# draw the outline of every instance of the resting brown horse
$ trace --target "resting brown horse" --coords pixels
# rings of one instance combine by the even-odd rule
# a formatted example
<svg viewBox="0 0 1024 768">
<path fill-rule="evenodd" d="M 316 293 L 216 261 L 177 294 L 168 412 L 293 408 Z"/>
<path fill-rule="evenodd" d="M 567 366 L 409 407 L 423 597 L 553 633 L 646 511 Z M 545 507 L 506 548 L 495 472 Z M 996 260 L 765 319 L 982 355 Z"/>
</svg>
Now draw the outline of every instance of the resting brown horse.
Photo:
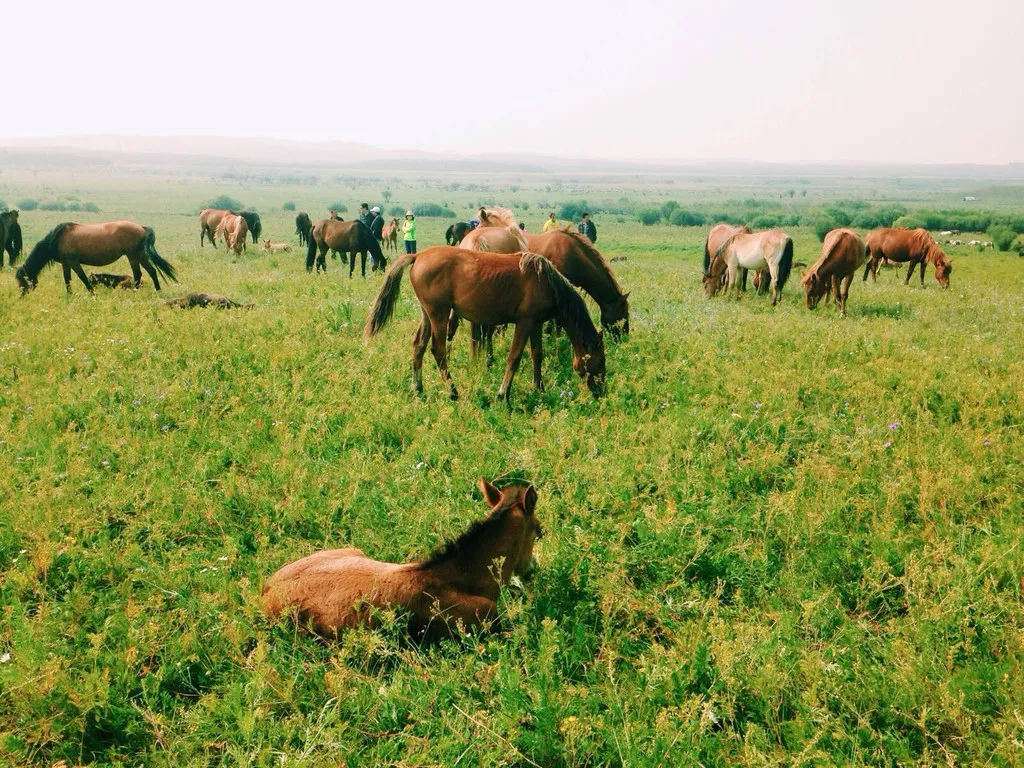
<svg viewBox="0 0 1024 768">
<path fill-rule="evenodd" d="M 823 242 L 822 255 L 803 275 L 801 281 L 805 289 L 806 304 L 809 309 L 814 310 L 823 296 L 834 295 L 840 316 L 845 316 L 850 286 L 857 270 L 865 263 L 866 257 L 865 245 L 858 234 L 850 229 L 841 228 L 830 231 Z"/>
<path fill-rule="evenodd" d="M 221 218 L 216 231 L 216 235 L 222 237 L 228 250 L 233 250 L 237 255 L 241 254 L 244 248 L 248 231 L 248 224 L 243 215 L 227 212 Z"/>
<path fill-rule="evenodd" d="M 9 257 L 9 264 L 13 267 L 21 253 L 23 244 L 22 237 L 22 232 L 18 218 L 20 213 L 16 210 L 0 212 L 0 270 L 3 266 L 3 255 L 6 250 Z"/>
<path fill-rule="evenodd" d="M 377 626 L 375 611 L 397 609 L 407 612 L 414 635 L 435 640 L 467 629 L 486 628 L 497 618 L 497 604 L 501 589 L 514 575 L 527 576 L 534 569 L 533 548 L 542 531 L 536 516 L 537 493 L 533 486 L 512 485 L 500 490 L 482 478 L 478 483 L 491 512 L 423 562 L 396 564 L 369 559 L 359 548 L 349 548 L 321 551 L 284 566 L 269 578 L 262 592 L 264 611 L 274 620 L 287 611 L 294 612 L 299 623 L 328 638 L 337 638 L 343 630 L 360 625 Z"/>
<path fill-rule="evenodd" d="M 299 212 L 296 217 L 295 221 L 296 227 L 296 233 L 299 237 L 300 245 L 307 245 L 312 227 L 312 223 L 309 215 L 305 212 Z"/>
<path fill-rule="evenodd" d="M 398 218 L 393 218 L 391 222 L 385 226 L 382 231 L 382 241 L 387 249 L 397 252 L 398 248 L 398 238 L 402 228 Z"/>
<path fill-rule="evenodd" d="M 328 250 L 350 254 L 350 279 L 355 268 L 355 255 L 359 254 L 361 258 L 361 273 L 365 279 L 367 253 L 371 254 L 373 271 L 382 270 L 388 265 L 379 244 L 367 226 L 361 221 L 346 222 L 333 218 L 318 221 L 313 227 L 308 245 L 306 264 L 307 271 L 312 271 L 315 265 L 318 273 L 321 269 L 326 273 L 326 254 Z"/>
<path fill-rule="evenodd" d="M 175 269 L 155 251 L 155 230 L 129 221 L 115 221 L 99 224 L 64 223 L 57 226 L 38 242 L 24 263 L 16 272 L 16 279 L 23 295 L 36 286 L 39 272 L 47 265 L 55 262 L 61 264 L 67 291 L 71 291 L 70 282 L 72 270 L 92 293 L 93 287 L 82 266 L 103 267 L 113 263 L 123 256 L 128 256 L 136 287 L 140 285 L 141 277 L 140 265 L 149 275 L 157 291 L 161 290 L 157 272 L 176 282 Z"/>
<path fill-rule="evenodd" d="M 543 322 L 556 318 L 565 331 L 574 351 L 573 368 L 585 381 L 595 397 L 603 393 L 606 373 L 603 338 L 592 322 L 586 306 L 577 292 L 548 260 L 536 254 L 507 254 L 485 253 L 443 246 L 400 257 L 389 270 L 368 317 L 364 335 L 367 340 L 377 334 L 391 318 L 397 299 L 403 270 L 411 265 L 411 281 L 421 307 L 421 322 L 413 344 L 413 388 L 422 393 L 422 359 L 428 344 L 432 344 L 432 351 L 442 376 L 449 383 L 452 400 L 459 396 L 447 368 L 446 330 L 452 312 L 478 325 L 493 326 L 515 323 L 515 331 L 498 397 L 508 402 L 513 378 L 526 344 L 530 340 L 535 387 L 544 390 L 541 375 Z"/>
<path fill-rule="evenodd" d="M 880 228 L 869 233 L 865 239 L 868 261 L 864 271 L 863 280 L 871 273 L 873 279 L 877 279 L 877 271 L 883 260 L 900 263 L 909 263 L 904 285 L 908 285 L 916 267 L 920 264 L 920 280 L 923 288 L 924 283 L 925 263 L 932 263 L 935 268 L 935 278 L 943 288 L 948 288 L 952 265 L 950 260 L 931 237 L 927 230 L 920 228 L 912 230 L 903 228 Z"/>
</svg>

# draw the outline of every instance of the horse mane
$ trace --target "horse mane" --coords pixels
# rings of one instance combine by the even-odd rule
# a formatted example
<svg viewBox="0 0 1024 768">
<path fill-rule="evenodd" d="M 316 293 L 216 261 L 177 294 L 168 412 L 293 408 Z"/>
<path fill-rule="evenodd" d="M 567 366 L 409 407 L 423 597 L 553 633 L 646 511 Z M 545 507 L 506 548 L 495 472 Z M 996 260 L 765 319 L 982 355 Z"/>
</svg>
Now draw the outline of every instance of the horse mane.
<svg viewBox="0 0 1024 768">
<path fill-rule="evenodd" d="M 504 523 L 508 514 L 517 505 L 519 494 L 506 494 L 507 488 L 502 491 L 502 499 L 499 503 L 486 517 L 476 520 L 463 533 L 453 540 L 446 541 L 438 547 L 423 561 L 417 564 L 417 570 L 425 570 L 453 559 L 467 551 L 478 549 L 480 540 L 490 534 Z"/>
<path fill-rule="evenodd" d="M 573 239 L 576 243 L 593 262 L 606 272 L 617 294 L 620 296 L 624 295 L 611 268 L 609 263 L 588 238 L 576 231 L 564 230 L 567 235 Z"/>
<path fill-rule="evenodd" d="M 531 268 L 544 280 L 553 292 L 560 322 L 568 331 L 575 330 L 582 338 L 583 343 L 588 349 L 593 347 L 599 339 L 599 334 L 593 323 L 586 305 L 576 290 L 547 258 L 536 253 L 524 252 L 520 259 L 520 271 L 524 274 Z"/>
<path fill-rule="evenodd" d="M 17 272 L 24 274 L 30 281 L 35 281 L 40 271 L 49 264 L 59 255 L 58 246 L 60 237 L 67 227 L 73 226 L 73 222 L 65 222 L 56 226 L 34 246 L 30 254 Z"/>
<path fill-rule="evenodd" d="M 481 226 L 503 226 L 518 229 L 518 220 L 514 213 L 509 209 L 500 207 L 485 207 L 481 206 L 479 210 Z"/>
</svg>

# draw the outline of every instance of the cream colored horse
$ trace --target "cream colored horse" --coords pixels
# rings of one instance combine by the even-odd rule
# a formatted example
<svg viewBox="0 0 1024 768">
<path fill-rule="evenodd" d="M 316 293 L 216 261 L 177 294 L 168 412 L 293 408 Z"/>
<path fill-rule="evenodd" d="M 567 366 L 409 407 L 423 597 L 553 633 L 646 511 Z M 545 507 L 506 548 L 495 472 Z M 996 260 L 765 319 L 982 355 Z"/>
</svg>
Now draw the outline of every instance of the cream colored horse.
<svg viewBox="0 0 1024 768">
<path fill-rule="evenodd" d="M 793 258 L 793 243 L 790 237 L 779 229 L 749 234 L 736 234 L 726 240 L 712 256 L 709 269 L 704 273 L 703 284 L 704 296 L 709 297 L 716 295 L 722 286 L 721 278 L 724 271 L 728 270 L 727 290 L 736 289 L 737 297 L 740 292 L 740 269 L 760 270 L 767 268 L 770 274 L 773 306 L 775 306 L 791 271 Z"/>
</svg>

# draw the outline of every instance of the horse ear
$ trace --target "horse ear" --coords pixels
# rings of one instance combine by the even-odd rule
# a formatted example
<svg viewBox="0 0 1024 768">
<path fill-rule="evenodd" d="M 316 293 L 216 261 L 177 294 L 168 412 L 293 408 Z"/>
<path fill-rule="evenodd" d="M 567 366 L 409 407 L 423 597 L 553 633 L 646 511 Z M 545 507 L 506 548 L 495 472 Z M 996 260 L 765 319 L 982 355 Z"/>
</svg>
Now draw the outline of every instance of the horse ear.
<svg viewBox="0 0 1024 768">
<path fill-rule="evenodd" d="M 492 508 L 498 505 L 502 497 L 502 491 L 496 487 L 481 476 L 478 482 L 479 487 L 485 499 Z"/>
<path fill-rule="evenodd" d="M 522 497 L 524 509 L 527 515 L 533 515 L 536 507 L 537 499 L 537 492 L 534 486 L 531 483 L 525 490 Z"/>
</svg>

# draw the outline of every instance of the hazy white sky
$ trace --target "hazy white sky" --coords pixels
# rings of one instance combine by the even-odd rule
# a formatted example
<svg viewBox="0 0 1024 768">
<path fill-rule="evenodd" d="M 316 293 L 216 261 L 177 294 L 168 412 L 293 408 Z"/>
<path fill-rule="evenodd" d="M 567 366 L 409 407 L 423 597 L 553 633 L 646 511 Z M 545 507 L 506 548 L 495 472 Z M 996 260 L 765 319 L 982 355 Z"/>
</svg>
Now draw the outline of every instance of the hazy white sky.
<svg viewBox="0 0 1024 768">
<path fill-rule="evenodd" d="M 94 133 L 227 135 L 358 141 L 382 147 L 466 153 L 521 152 L 612 158 L 731 158 L 802 162 L 1007 162 L 1024 160 L 1024 0 L 857 0 L 561 2 L 511 1 L 364 3 L 282 2 L 65 2 L 5 3 L 1 55 L 7 97 L 0 134 L 9 137 Z"/>
</svg>

